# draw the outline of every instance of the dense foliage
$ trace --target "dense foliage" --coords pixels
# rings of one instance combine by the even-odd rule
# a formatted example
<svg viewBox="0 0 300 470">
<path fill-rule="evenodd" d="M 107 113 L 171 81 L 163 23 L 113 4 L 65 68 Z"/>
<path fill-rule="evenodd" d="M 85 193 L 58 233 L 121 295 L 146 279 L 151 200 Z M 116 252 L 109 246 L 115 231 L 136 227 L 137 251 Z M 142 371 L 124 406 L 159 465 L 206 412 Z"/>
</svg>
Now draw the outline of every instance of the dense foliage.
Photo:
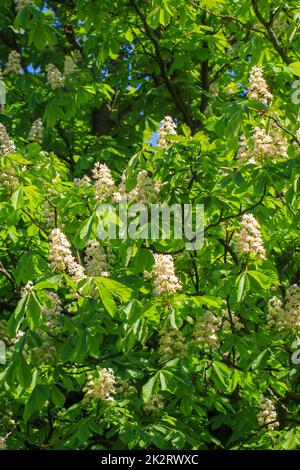
<svg viewBox="0 0 300 470">
<path fill-rule="evenodd" d="M 298 1 L 246 0 L 67 0 L 63 2 L 35 0 L 2 0 L 0 16 L 0 64 L 3 72 L 1 94 L 0 167 L 0 337 L 6 349 L 6 362 L 0 366 L 0 448 L 18 449 L 296 449 L 300 444 L 299 385 L 300 270 L 299 253 L 300 163 L 299 84 L 300 7 Z M 150 240 L 129 238 L 100 240 L 101 202 L 116 203 L 126 196 L 131 203 L 205 204 L 204 245 L 187 251 L 185 239 Z"/>
</svg>

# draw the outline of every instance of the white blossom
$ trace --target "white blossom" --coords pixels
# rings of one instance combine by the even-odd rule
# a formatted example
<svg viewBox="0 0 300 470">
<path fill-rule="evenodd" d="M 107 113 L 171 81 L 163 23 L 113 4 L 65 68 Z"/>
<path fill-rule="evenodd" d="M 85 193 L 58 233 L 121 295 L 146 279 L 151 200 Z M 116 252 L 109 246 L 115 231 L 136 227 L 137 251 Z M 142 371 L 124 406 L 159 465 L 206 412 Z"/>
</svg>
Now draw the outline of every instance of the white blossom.
<svg viewBox="0 0 300 470">
<path fill-rule="evenodd" d="M 75 186 L 80 187 L 89 187 L 91 183 L 91 182 L 90 178 L 86 175 L 82 177 L 84 178 L 74 178 L 73 182 Z"/>
<path fill-rule="evenodd" d="M 254 130 L 253 137 L 254 146 L 253 151 L 254 159 L 259 162 L 263 162 L 267 158 L 287 158 L 287 145 L 288 147 L 287 139 L 281 134 L 279 130 L 272 125 L 270 125 L 268 133 L 266 133 L 265 129 L 257 126 Z"/>
<path fill-rule="evenodd" d="M 254 216 L 251 214 L 245 214 L 242 216 L 242 220 L 240 224 L 240 231 L 237 238 L 237 250 L 241 253 L 246 253 L 255 255 L 258 258 L 265 259 L 266 255 L 264 246 L 263 241 L 261 236 L 260 227 Z"/>
<path fill-rule="evenodd" d="M 109 276 L 109 272 L 115 258 L 110 247 L 108 246 L 104 247 L 96 240 L 89 240 L 87 246 L 84 260 L 86 267 L 86 271 L 89 276 Z"/>
<path fill-rule="evenodd" d="M 95 199 L 100 202 L 104 201 L 113 196 L 115 189 L 115 185 L 114 181 L 112 177 L 111 171 L 106 164 L 102 164 L 97 162 L 94 167 L 92 171 L 93 177 L 95 180 L 94 186 L 95 190 Z"/>
<path fill-rule="evenodd" d="M 23 8 L 27 6 L 34 7 L 36 6 L 32 0 L 14 0 L 16 5 L 16 11 L 19 11 Z"/>
<path fill-rule="evenodd" d="M 157 202 L 157 195 L 160 189 L 160 181 L 153 181 L 148 175 L 147 170 L 143 170 L 138 173 L 137 178 L 137 182 L 136 186 L 133 190 L 129 192 L 128 197 L 128 201 L 143 204 L 148 204 Z"/>
<path fill-rule="evenodd" d="M 277 414 L 273 403 L 271 399 L 263 398 L 262 397 L 260 407 L 261 405 L 261 409 L 257 416 L 257 419 L 260 426 L 264 426 L 268 428 L 269 430 L 273 430 L 277 428 L 279 426 L 279 422 L 277 420 Z"/>
<path fill-rule="evenodd" d="M 171 255 L 158 254 L 154 254 L 154 261 L 155 259 L 154 267 L 152 272 L 153 278 L 154 291 L 155 295 L 161 296 L 166 294 L 170 295 L 181 289 L 181 284 L 175 273 L 174 263 Z"/>
<path fill-rule="evenodd" d="M 64 79 L 61 73 L 57 67 L 52 64 L 48 64 L 47 69 L 47 80 L 50 86 L 53 90 L 64 86 Z"/>
<path fill-rule="evenodd" d="M 21 58 L 20 54 L 16 51 L 14 50 L 9 54 L 7 63 L 5 69 L 3 73 L 6 75 L 11 74 L 19 75 L 22 72 L 21 67 Z"/>
<path fill-rule="evenodd" d="M 72 254 L 71 250 L 71 246 L 65 235 L 57 227 L 51 231 L 50 238 L 50 247 L 49 258 L 51 262 L 53 269 L 60 271 L 67 271 L 73 278 L 77 282 L 78 282 L 85 278 L 84 269 L 81 265 L 76 262 Z"/>
<path fill-rule="evenodd" d="M 211 347 L 219 347 L 219 342 L 217 334 L 218 329 L 221 325 L 221 318 L 217 317 L 211 311 L 207 310 L 201 318 L 196 323 L 193 335 L 194 335 L 195 343 L 201 345 L 207 345 Z"/>
<path fill-rule="evenodd" d="M 297 332 L 300 327 L 300 289 L 299 285 L 293 284 L 287 290 L 284 303 L 279 298 L 275 296 L 270 299 L 268 304 L 267 325 L 267 329 L 275 328 L 279 331 L 286 330 L 286 331 Z"/>
<path fill-rule="evenodd" d="M 64 68 L 64 75 L 65 77 L 72 74 L 73 73 L 77 71 L 77 67 L 75 62 L 74 61 L 72 57 L 68 56 L 65 57 Z"/>
<path fill-rule="evenodd" d="M 116 382 L 113 370 L 110 368 L 103 368 L 97 367 L 97 374 L 96 378 L 92 373 L 88 375 L 86 384 L 83 390 L 87 399 L 99 399 L 111 405 L 114 401 L 113 395 L 117 392 L 115 386 Z"/>
<path fill-rule="evenodd" d="M 155 394 L 157 395 L 152 396 L 145 404 L 143 408 L 146 413 L 149 413 L 162 410 L 164 409 L 164 402 L 163 397 L 159 394 Z"/>
<path fill-rule="evenodd" d="M 56 293 L 51 291 L 48 291 L 44 293 L 47 295 L 48 301 L 50 305 L 43 306 L 41 307 L 41 311 L 43 315 L 45 320 L 45 324 L 50 328 L 54 328 L 54 327 L 58 326 L 60 317 L 61 317 L 63 308 L 62 309 L 61 301 L 59 297 Z"/>
<path fill-rule="evenodd" d="M 268 103 L 273 97 L 271 93 L 269 92 L 268 87 L 263 77 L 263 71 L 261 67 L 253 66 L 250 72 L 248 92 L 248 97 L 253 100 L 259 101 L 264 104 L 268 104 Z"/>
<path fill-rule="evenodd" d="M 25 332 L 21 330 L 19 330 L 16 334 L 14 338 L 11 339 L 11 341 L 13 344 L 17 344 L 21 338 L 25 335 Z"/>
<path fill-rule="evenodd" d="M 33 291 L 34 283 L 32 281 L 28 281 L 26 285 L 21 289 L 21 295 L 22 297 L 28 294 Z"/>
<path fill-rule="evenodd" d="M 158 146 L 164 148 L 168 146 L 171 142 L 170 138 L 168 137 L 171 135 L 177 135 L 177 131 L 176 130 L 177 126 L 174 122 L 172 118 L 170 116 L 166 116 L 161 122 L 160 124 L 159 133 Z"/>
<path fill-rule="evenodd" d="M 165 362 L 175 357 L 181 357 L 184 355 L 185 351 L 184 337 L 180 331 L 174 328 L 163 330 L 160 334 L 159 350 L 160 358 L 160 362 Z"/>
<path fill-rule="evenodd" d="M 5 127 L 1 122 L 0 124 L 0 156 L 6 156 L 11 153 L 16 153 L 16 149 L 14 143 L 10 138 Z"/>
<path fill-rule="evenodd" d="M 6 442 L 6 438 L 4 437 L 0 437 L 0 450 L 6 450 L 7 448 Z"/>
<path fill-rule="evenodd" d="M 237 155 L 237 159 L 241 164 L 245 163 L 262 164 L 267 160 L 279 158 L 287 158 L 288 156 L 287 152 L 288 142 L 286 138 L 279 129 L 271 123 L 270 124 L 267 132 L 264 127 L 256 126 L 250 139 L 251 145 L 248 144 L 246 137 L 243 134 L 240 139 L 240 143 Z"/>
<path fill-rule="evenodd" d="M 41 118 L 37 118 L 39 119 L 35 120 L 31 127 L 28 138 L 28 140 L 33 142 L 42 143 L 43 139 L 43 123 Z"/>
<path fill-rule="evenodd" d="M 245 135 L 242 135 L 240 138 L 240 142 L 237 155 L 237 160 L 241 163 L 254 163 L 254 160 L 250 158 L 251 151 L 247 141 L 247 139 Z"/>
</svg>

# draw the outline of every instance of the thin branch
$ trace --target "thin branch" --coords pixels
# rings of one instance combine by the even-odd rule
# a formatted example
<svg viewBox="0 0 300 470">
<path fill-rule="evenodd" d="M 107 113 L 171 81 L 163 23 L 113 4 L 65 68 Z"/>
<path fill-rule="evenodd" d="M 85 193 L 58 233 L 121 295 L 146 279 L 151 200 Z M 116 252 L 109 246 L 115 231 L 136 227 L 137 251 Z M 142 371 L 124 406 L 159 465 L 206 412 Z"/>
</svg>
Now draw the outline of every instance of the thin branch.
<svg viewBox="0 0 300 470">
<path fill-rule="evenodd" d="M 292 136 L 293 140 L 300 146 L 300 141 L 296 135 L 291 131 L 282 125 L 278 119 L 273 116 L 266 114 L 267 117 L 274 122 L 275 122 L 276 125 L 285 132 Z"/>
<path fill-rule="evenodd" d="M 146 16 L 141 9 L 136 0 L 129 0 L 136 11 L 142 22 L 147 36 L 151 42 L 154 48 L 155 52 L 155 59 L 160 69 L 162 77 L 168 90 L 172 97 L 177 108 L 182 114 L 187 125 L 192 129 L 194 128 L 193 122 L 187 110 L 187 107 L 181 99 L 176 90 L 168 75 L 166 63 L 163 57 L 159 42 L 153 33 L 147 21 Z"/>
<path fill-rule="evenodd" d="M 252 5 L 256 16 L 257 18 L 264 27 L 266 30 L 266 35 L 269 40 L 272 44 L 284 62 L 288 65 L 292 62 L 291 61 L 287 55 L 286 52 L 285 48 L 280 45 L 277 37 L 273 29 L 272 24 L 272 20 L 268 21 L 266 21 L 260 12 L 258 7 L 257 0 L 251 0 Z"/>
</svg>

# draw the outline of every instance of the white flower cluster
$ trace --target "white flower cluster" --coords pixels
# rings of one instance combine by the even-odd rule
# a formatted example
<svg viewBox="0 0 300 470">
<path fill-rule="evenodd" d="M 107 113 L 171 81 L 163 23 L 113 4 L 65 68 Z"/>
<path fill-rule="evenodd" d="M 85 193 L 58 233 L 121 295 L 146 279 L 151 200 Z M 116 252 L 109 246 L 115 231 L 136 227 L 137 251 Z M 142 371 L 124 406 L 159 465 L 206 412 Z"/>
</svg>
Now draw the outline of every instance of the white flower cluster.
<svg viewBox="0 0 300 470">
<path fill-rule="evenodd" d="M 148 172 L 145 170 L 141 170 L 137 175 L 136 183 L 136 187 L 132 190 L 126 193 L 126 177 L 123 173 L 122 177 L 121 182 L 117 191 L 113 193 L 113 201 L 118 203 L 127 199 L 129 203 L 134 203 L 147 204 L 154 203 L 158 201 L 158 194 L 160 190 L 161 186 L 160 180 L 154 181 L 148 176 Z"/>
<path fill-rule="evenodd" d="M 6 75 L 9 74 L 13 74 L 17 75 L 21 74 L 22 70 L 21 69 L 21 58 L 20 54 L 16 51 L 14 49 L 9 55 L 7 64 L 3 73 Z"/>
<path fill-rule="evenodd" d="M 104 401 L 109 404 L 112 404 L 114 401 L 113 395 L 117 392 L 115 386 L 116 382 L 113 370 L 110 368 L 103 368 L 97 367 L 97 377 L 91 374 L 88 375 L 88 379 L 86 384 L 83 390 L 87 399 L 98 399 Z"/>
<path fill-rule="evenodd" d="M 90 186 L 91 181 L 89 177 L 85 175 L 83 178 L 74 178 L 73 182 L 75 186 L 80 187 L 86 187 Z"/>
<path fill-rule="evenodd" d="M 47 69 L 47 80 L 50 86 L 53 90 L 64 86 L 64 78 L 63 76 L 57 67 L 52 64 L 48 64 Z"/>
<path fill-rule="evenodd" d="M 31 0 L 15 0 L 16 7 L 16 11 L 20 11 L 23 8 L 27 6 L 35 7 L 35 5 L 33 1 Z"/>
<path fill-rule="evenodd" d="M 269 430 L 273 430 L 277 428 L 279 426 L 279 422 L 277 420 L 277 414 L 273 403 L 272 400 L 265 398 L 264 397 L 261 401 L 261 409 L 259 413 L 257 415 L 257 419 L 260 426 L 266 426 Z"/>
<path fill-rule="evenodd" d="M 143 407 L 143 408 L 146 413 L 150 413 L 154 411 L 159 411 L 164 409 L 164 402 L 163 398 L 160 394 L 156 394 L 149 400 L 147 401 Z"/>
<path fill-rule="evenodd" d="M 6 450 L 7 448 L 6 442 L 6 438 L 4 437 L 0 437 L 0 450 Z"/>
<path fill-rule="evenodd" d="M 165 362 L 175 357 L 181 357 L 184 355 L 185 351 L 184 337 L 180 331 L 175 328 L 172 328 L 168 330 L 163 330 L 160 334 L 159 350 L 160 358 L 160 362 Z"/>
<path fill-rule="evenodd" d="M 127 199 L 128 197 L 127 193 L 126 192 L 126 176 L 123 172 L 121 179 L 121 183 L 120 183 L 117 191 L 113 193 L 113 202 L 118 203 Z"/>
<path fill-rule="evenodd" d="M 89 240 L 88 243 L 84 260 L 86 267 L 86 271 L 89 276 L 110 276 L 109 271 L 115 259 L 114 255 L 110 247 L 108 246 L 105 247 L 101 246 L 97 240 Z"/>
<path fill-rule="evenodd" d="M 158 254 L 154 254 L 154 259 L 155 261 L 152 273 L 153 279 L 154 291 L 155 295 L 159 296 L 166 295 L 170 295 L 181 289 L 181 284 L 175 273 L 174 263 L 171 255 Z"/>
<path fill-rule="evenodd" d="M 25 335 L 25 332 L 21 330 L 19 330 L 16 334 L 14 338 L 11 339 L 11 341 L 13 344 L 17 344 L 21 338 Z"/>
<path fill-rule="evenodd" d="M 275 158 L 288 158 L 288 153 L 287 155 L 288 142 L 284 135 L 272 124 L 269 127 L 268 133 L 264 128 L 256 126 L 251 139 L 253 148 L 250 147 L 245 136 L 243 134 L 240 139 L 240 143 L 237 155 L 237 160 L 241 163 L 247 163 L 260 164 L 264 162 L 265 160 Z"/>
<path fill-rule="evenodd" d="M 248 144 L 247 139 L 245 135 L 240 136 L 240 142 L 237 155 L 237 159 L 241 164 L 248 163 L 256 163 L 255 159 L 251 156 L 251 150 Z"/>
<path fill-rule="evenodd" d="M 176 130 L 177 126 L 174 122 L 172 118 L 170 116 L 166 116 L 161 122 L 160 124 L 159 133 L 158 146 L 164 148 L 168 146 L 171 142 L 168 138 L 168 136 L 173 135 L 177 135 L 177 131 Z"/>
<path fill-rule="evenodd" d="M 257 258 L 264 259 L 266 258 L 266 254 L 260 230 L 260 226 L 252 214 L 244 214 L 241 221 L 240 226 L 240 231 L 237 238 L 237 250 L 241 253 L 246 253 L 255 255 Z"/>
<path fill-rule="evenodd" d="M 102 164 L 97 162 L 94 167 L 92 171 L 93 177 L 95 180 L 94 186 L 95 190 L 95 199 L 101 202 L 106 200 L 113 195 L 115 187 L 114 181 L 112 177 L 111 171 L 106 164 Z"/>
<path fill-rule="evenodd" d="M 59 319 L 61 316 L 63 308 L 62 309 L 61 301 L 59 297 L 56 293 L 51 291 L 48 291 L 44 293 L 47 295 L 49 303 L 52 305 L 48 306 L 43 306 L 41 307 L 41 311 L 44 316 L 45 320 L 45 324 L 50 328 L 55 328 L 59 323 Z"/>
<path fill-rule="evenodd" d="M 78 70 L 77 66 L 74 60 L 71 56 L 67 56 L 65 57 L 64 66 L 64 74 L 65 78 L 66 76 L 70 75 Z"/>
<path fill-rule="evenodd" d="M 295 327 L 299 328 L 300 326 L 300 286 L 296 284 L 292 284 L 289 288 L 286 293 L 286 298 L 285 309 L 287 316 L 291 319 Z"/>
<path fill-rule="evenodd" d="M 270 299 L 268 304 L 267 325 L 268 329 L 275 328 L 279 330 L 279 331 L 286 330 L 294 332 L 300 328 L 300 286 L 295 284 L 290 286 L 287 290 L 286 294 L 285 303 L 275 296 Z"/>
<path fill-rule="evenodd" d="M 28 281 L 26 285 L 21 289 L 21 295 L 22 297 L 28 294 L 33 290 L 34 284 L 32 281 Z"/>
<path fill-rule="evenodd" d="M 14 143 L 10 138 L 5 127 L 1 122 L 0 124 L 0 156 L 5 156 L 11 153 L 16 153 L 16 149 Z"/>
<path fill-rule="evenodd" d="M 38 119 L 34 121 L 31 127 L 28 138 L 29 141 L 36 142 L 41 144 L 43 140 L 43 123 L 41 118 L 38 118 Z"/>
<path fill-rule="evenodd" d="M 129 194 L 129 201 L 137 203 L 146 204 L 153 203 L 157 201 L 157 195 L 160 189 L 161 184 L 160 181 L 153 181 L 148 175 L 147 170 L 143 170 L 138 173 L 137 178 L 137 182 L 136 186 Z"/>
<path fill-rule="evenodd" d="M 270 132 L 266 133 L 265 129 L 259 127 L 255 127 L 253 137 L 254 145 L 253 152 L 255 160 L 259 162 L 263 162 L 267 158 L 287 158 L 287 145 L 288 147 L 287 139 L 272 125 L 270 125 L 269 131 Z"/>
<path fill-rule="evenodd" d="M 211 347 L 219 347 L 219 342 L 217 332 L 221 325 L 222 319 L 214 315 L 211 311 L 207 310 L 202 317 L 202 318 L 198 320 L 195 326 L 194 334 L 195 342 L 200 345 L 207 345 Z"/>
<path fill-rule="evenodd" d="M 84 269 L 81 265 L 76 262 L 71 252 L 71 246 L 65 235 L 57 227 L 51 231 L 50 238 L 50 247 L 49 258 L 51 262 L 53 269 L 60 271 L 67 271 L 73 278 L 75 282 L 78 282 L 85 278 Z"/>
<path fill-rule="evenodd" d="M 0 184 L 1 186 L 11 190 L 13 190 L 19 185 L 19 181 L 13 169 L 14 168 L 7 168 L 6 171 L 1 171 L 0 174 Z"/>
<path fill-rule="evenodd" d="M 268 104 L 268 103 L 273 97 L 271 93 L 269 92 L 268 87 L 263 77 L 263 71 L 261 67 L 253 66 L 250 72 L 248 92 L 248 97 L 253 100 L 259 101 L 264 104 Z"/>
</svg>

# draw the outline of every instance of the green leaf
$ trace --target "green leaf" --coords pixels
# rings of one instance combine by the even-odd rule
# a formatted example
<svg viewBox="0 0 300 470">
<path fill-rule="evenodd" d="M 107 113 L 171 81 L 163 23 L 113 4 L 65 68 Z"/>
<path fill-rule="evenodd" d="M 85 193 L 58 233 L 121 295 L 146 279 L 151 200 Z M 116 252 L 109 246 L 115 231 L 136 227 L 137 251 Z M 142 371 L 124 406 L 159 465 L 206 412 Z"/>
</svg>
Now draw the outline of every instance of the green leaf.
<svg viewBox="0 0 300 470">
<path fill-rule="evenodd" d="M 22 206 L 23 202 L 23 191 L 21 186 L 12 194 L 11 199 L 12 206 L 13 206 L 15 210 L 19 209 Z"/>
<path fill-rule="evenodd" d="M 39 303 L 35 293 L 31 292 L 29 296 L 29 298 L 26 311 L 26 315 L 29 323 L 29 327 L 33 330 L 37 328 L 39 326 L 41 311 L 41 307 Z"/>
<path fill-rule="evenodd" d="M 290 71 L 299 77 L 300 77 L 300 61 L 297 61 L 290 64 L 286 67 L 285 66 L 286 70 Z"/>
<path fill-rule="evenodd" d="M 90 235 L 92 230 L 94 217 L 92 216 L 89 217 L 89 218 L 84 224 L 80 231 L 80 239 L 82 239 L 86 241 L 90 238 Z"/>
<path fill-rule="evenodd" d="M 134 36 L 131 30 L 132 29 L 128 29 L 125 34 L 125 39 L 131 43 L 132 43 L 133 39 L 134 41 Z"/>
<path fill-rule="evenodd" d="M 245 293 L 246 274 L 244 273 L 243 273 L 238 277 L 237 282 L 237 302 L 239 303 L 244 299 Z"/>
<path fill-rule="evenodd" d="M 247 271 L 247 274 L 253 278 L 259 284 L 262 289 L 266 290 L 270 288 L 270 281 L 268 277 L 263 273 L 258 271 Z"/>
<path fill-rule="evenodd" d="M 103 283 L 102 279 L 98 278 L 95 278 L 96 286 L 97 286 L 100 297 L 104 306 L 110 315 L 113 316 L 115 315 L 117 311 L 117 307 L 109 290 L 107 289 Z"/>
<path fill-rule="evenodd" d="M 24 357 L 21 353 L 18 357 L 18 362 L 17 377 L 21 386 L 25 388 L 27 388 L 30 386 L 32 378 L 32 374 L 30 366 L 29 366 Z"/>
<path fill-rule="evenodd" d="M 231 373 L 231 369 L 227 366 L 221 362 L 217 361 L 212 362 L 212 366 L 214 373 L 214 379 L 216 380 L 216 384 L 223 390 L 227 390 L 228 386 L 228 382 L 230 381 Z"/>
<path fill-rule="evenodd" d="M 61 407 L 64 405 L 65 401 L 65 397 L 64 395 L 55 384 L 52 384 L 51 387 L 51 398 L 53 402 L 56 406 Z"/>
<path fill-rule="evenodd" d="M 270 355 L 270 353 L 269 349 L 265 349 L 265 350 L 261 352 L 253 362 L 251 366 L 252 369 L 254 370 L 259 368 L 260 367 L 264 367 L 264 366 Z"/>
<path fill-rule="evenodd" d="M 15 336 L 17 331 L 18 331 L 20 324 L 24 317 L 26 310 L 29 294 L 25 294 L 20 300 L 14 312 L 11 316 L 8 322 L 8 334 L 11 338 Z"/>
<path fill-rule="evenodd" d="M 42 384 L 37 384 L 31 393 L 30 397 L 25 406 L 23 417 L 25 421 L 28 421 L 32 414 L 36 411 L 41 410 L 44 406 L 45 402 L 50 399 L 50 389 L 48 385 Z"/>
<path fill-rule="evenodd" d="M 149 401 L 153 393 L 155 393 L 155 390 L 158 378 L 159 377 L 159 373 L 157 372 L 154 376 L 150 378 L 148 382 L 143 386 L 142 391 L 143 400 L 146 402 Z"/>
<path fill-rule="evenodd" d="M 104 287 L 108 290 L 109 290 L 112 295 L 113 296 L 118 298 L 122 301 L 125 302 L 129 302 L 131 298 L 133 291 L 131 288 L 115 280 L 105 277 L 101 277 L 101 282 Z"/>
</svg>

